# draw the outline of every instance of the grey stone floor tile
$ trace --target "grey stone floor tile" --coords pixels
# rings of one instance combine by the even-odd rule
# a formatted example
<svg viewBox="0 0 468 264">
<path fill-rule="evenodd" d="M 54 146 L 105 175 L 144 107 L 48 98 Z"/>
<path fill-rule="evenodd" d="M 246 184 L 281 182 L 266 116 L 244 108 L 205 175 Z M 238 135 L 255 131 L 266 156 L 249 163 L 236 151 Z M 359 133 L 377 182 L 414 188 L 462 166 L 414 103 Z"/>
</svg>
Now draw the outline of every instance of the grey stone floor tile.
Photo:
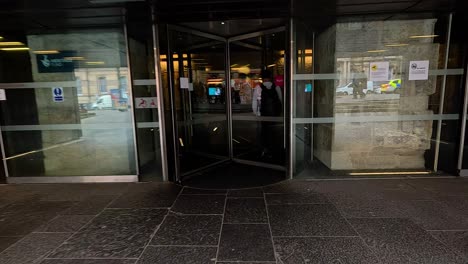
<svg viewBox="0 0 468 264">
<path fill-rule="evenodd" d="M 418 191 L 410 185 L 406 184 L 404 180 L 344 180 L 342 181 L 321 181 L 317 183 L 316 192 L 325 194 L 332 199 L 366 199 L 371 200 L 375 199 L 404 200 L 410 200 L 414 199 L 418 200 L 425 199 L 432 199 L 429 192 L 422 191 Z"/>
<path fill-rule="evenodd" d="M 144 252 L 142 256 L 137 263 L 140 264 L 156 264 L 154 263 L 163 264 L 214 264 L 216 259 L 216 255 L 217 247 L 184 247 L 148 246 Z"/>
<path fill-rule="evenodd" d="M 267 186 L 263 188 L 264 193 L 306 193 L 313 192 L 317 186 L 315 181 L 303 181 L 299 180 L 295 181 L 289 180 L 283 182 Z"/>
<path fill-rule="evenodd" d="M 467 260 L 468 260 L 468 230 L 466 231 L 430 231 L 429 233 L 438 240 L 440 241 L 448 247 L 452 249 L 462 256 Z"/>
<path fill-rule="evenodd" d="M 330 204 L 303 204 L 299 205 L 268 205 L 268 210 L 273 236 L 355 236 L 357 235 L 352 228 L 340 214 L 336 208 Z"/>
<path fill-rule="evenodd" d="M 87 199 L 92 196 L 99 195 L 120 195 L 128 189 L 131 184 L 127 183 L 74 183 L 72 184 L 56 184 L 44 189 L 42 192 L 43 196 L 42 200 L 53 201 L 82 201 Z M 53 187 L 53 190 L 48 189 Z"/>
<path fill-rule="evenodd" d="M 409 207 L 407 216 L 422 227 L 427 230 L 463 230 L 468 229 L 468 218 L 466 214 L 462 214 L 457 210 L 455 210 L 446 205 L 446 204 L 435 201 L 407 201 L 407 206 Z"/>
<path fill-rule="evenodd" d="M 222 215 L 168 215 L 158 230 L 150 243 L 152 245 L 210 245 L 217 246 L 221 229 L 222 219 Z"/>
<path fill-rule="evenodd" d="M 95 217 L 94 215 L 59 215 L 44 225 L 35 230 L 35 232 L 76 232 L 89 222 L 89 221 Z"/>
<path fill-rule="evenodd" d="M 249 264 L 277 264 L 277 262 L 271 261 L 257 261 L 253 262 L 245 261 L 239 262 L 223 261 L 219 261 L 215 263 L 218 264 Z"/>
<path fill-rule="evenodd" d="M 422 189 L 430 191 L 439 195 L 445 195 L 449 196 L 454 195 L 468 195 L 468 180 L 461 178 L 442 178 L 440 179 L 415 179 L 407 180 L 408 184 L 412 185 L 418 189 Z"/>
<path fill-rule="evenodd" d="M 137 260 L 138 259 L 46 259 L 41 262 L 41 264 L 135 264 Z"/>
<path fill-rule="evenodd" d="M 41 201 L 34 201 L 36 202 L 20 203 L 14 203 L 7 206 L 0 210 L 0 219 L 2 219 L 0 227 L 0 236 L 19 236 L 28 234 L 52 219 L 61 212 L 70 207 L 73 204 L 69 202 Z"/>
<path fill-rule="evenodd" d="M 371 248 L 379 259 L 384 263 L 419 263 L 423 264 L 432 263 L 442 263 L 446 264 L 451 263 L 464 263 L 463 259 L 458 256 L 452 251 L 434 238 L 428 233 L 411 221 L 407 219 L 391 218 L 356 218 L 349 220 L 363 239 L 366 244 Z"/>
<path fill-rule="evenodd" d="M 22 236 L 19 236 L 15 237 L 0 237 L 0 252 L 1 252 L 7 248 L 15 243 L 22 238 Z"/>
<path fill-rule="evenodd" d="M 372 264 L 380 262 L 373 253 L 362 241 L 360 237 L 310 237 L 296 238 L 276 237 L 274 241 L 278 262 L 284 264 L 293 264 L 326 263 L 367 263 Z"/>
<path fill-rule="evenodd" d="M 198 194 L 203 195 L 216 194 L 223 195 L 227 193 L 227 190 L 223 189 L 203 189 L 186 187 L 182 190 L 181 194 L 183 195 L 190 194 Z"/>
<path fill-rule="evenodd" d="M 65 215 L 97 215 L 109 205 L 112 201 L 118 197 L 117 195 L 95 195 L 77 203 L 68 209 L 61 213 Z"/>
<path fill-rule="evenodd" d="M 163 220 L 168 211 L 167 209 L 107 209 L 95 218 L 79 232 L 140 232 L 138 231 L 146 232 L 149 230 L 154 230 Z"/>
<path fill-rule="evenodd" d="M 316 193 L 309 193 L 307 194 L 266 194 L 266 200 L 267 204 L 271 205 L 282 204 L 319 204 L 330 203 L 326 197 L 324 195 Z"/>
<path fill-rule="evenodd" d="M 409 208 L 407 205 L 406 201 L 399 201 L 380 199 L 371 200 L 365 199 L 334 199 L 333 202 L 337 208 L 341 212 L 343 216 L 348 218 L 359 217 L 388 217 L 390 218 L 407 217 Z"/>
<path fill-rule="evenodd" d="M 172 184 L 159 183 L 143 184 L 142 183 L 133 185 L 121 196 L 112 202 L 109 208 L 158 208 L 171 207 L 173 204 L 182 188 L 179 186 Z"/>
<path fill-rule="evenodd" d="M 224 210 L 225 203 L 226 197 L 225 195 L 180 195 L 177 199 L 174 205 L 171 209 L 172 211 L 185 214 L 223 214 Z"/>
<path fill-rule="evenodd" d="M 459 213 L 463 215 L 468 217 L 468 196 L 438 196 L 434 199 L 442 203 L 449 208 L 455 210 Z"/>
<path fill-rule="evenodd" d="M 104 258 L 138 258 L 149 241 L 154 230 L 137 230 L 126 230 L 128 231 L 94 232 L 80 232 L 75 234 L 49 256 L 49 258 L 76 258 L 81 259 Z"/>
<path fill-rule="evenodd" d="M 15 264 L 38 263 L 45 257 L 53 250 L 62 244 L 65 240 L 71 236 L 71 233 L 32 233 L 16 243 L 5 250 L 0 254 L 0 263 L 5 264 Z"/>
<path fill-rule="evenodd" d="M 267 224 L 224 224 L 222 230 L 221 239 L 219 248 L 218 259 L 220 261 L 274 261 L 275 259 L 269 227 Z"/>
<path fill-rule="evenodd" d="M 228 198 L 227 201 L 225 214 L 224 219 L 224 223 L 266 223 L 268 222 L 265 204 L 264 198 Z"/>
<path fill-rule="evenodd" d="M 263 189 L 261 188 L 250 188 L 246 189 L 233 189 L 228 191 L 228 197 L 262 197 L 264 196 Z"/>
</svg>

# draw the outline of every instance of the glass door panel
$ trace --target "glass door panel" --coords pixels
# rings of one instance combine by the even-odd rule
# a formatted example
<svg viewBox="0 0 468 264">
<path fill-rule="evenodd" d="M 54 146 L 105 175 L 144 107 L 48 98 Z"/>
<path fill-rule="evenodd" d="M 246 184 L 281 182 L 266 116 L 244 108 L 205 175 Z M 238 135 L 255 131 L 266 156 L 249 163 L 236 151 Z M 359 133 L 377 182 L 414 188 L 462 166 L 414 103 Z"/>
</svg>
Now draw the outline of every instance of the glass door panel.
<svg viewBox="0 0 468 264">
<path fill-rule="evenodd" d="M 232 109 L 232 127 L 233 155 L 235 159 L 281 166 L 285 165 L 284 115 L 284 67 L 285 31 L 261 34 L 243 39 L 237 38 L 229 43 L 230 55 L 230 82 Z"/>
<path fill-rule="evenodd" d="M 180 173 L 183 176 L 228 159 L 228 142 L 226 106 L 225 72 L 225 53 L 226 45 L 223 40 L 209 38 L 183 29 L 169 29 L 169 41 L 171 58 L 167 60 L 171 62 L 173 103 L 176 110 L 175 118 L 177 126 L 176 142 L 178 150 Z"/>
</svg>

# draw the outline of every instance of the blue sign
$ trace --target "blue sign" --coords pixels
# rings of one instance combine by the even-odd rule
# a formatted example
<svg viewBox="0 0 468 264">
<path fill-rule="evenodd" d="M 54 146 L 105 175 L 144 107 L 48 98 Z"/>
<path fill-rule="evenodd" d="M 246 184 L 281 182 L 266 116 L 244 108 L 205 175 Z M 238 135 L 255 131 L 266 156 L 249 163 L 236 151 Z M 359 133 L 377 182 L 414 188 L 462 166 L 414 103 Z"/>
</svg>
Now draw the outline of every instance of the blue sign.
<svg viewBox="0 0 468 264">
<path fill-rule="evenodd" d="M 63 102 L 64 100 L 64 95 L 63 88 L 61 87 L 54 87 L 53 89 L 52 87 L 53 101 L 56 102 Z"/>
<path fill-rule="evenodd" d="M 36 55 L 36 59 L 38 67 L 38 72 L 41 73 L 69 72 L 73 72 L 75 67 L 74 66 L 75 63 L 72 58 L 76 56 L 76 52 L 72 51 L 61 51 L 56 54 L 40 54 Z"/>
</svg>

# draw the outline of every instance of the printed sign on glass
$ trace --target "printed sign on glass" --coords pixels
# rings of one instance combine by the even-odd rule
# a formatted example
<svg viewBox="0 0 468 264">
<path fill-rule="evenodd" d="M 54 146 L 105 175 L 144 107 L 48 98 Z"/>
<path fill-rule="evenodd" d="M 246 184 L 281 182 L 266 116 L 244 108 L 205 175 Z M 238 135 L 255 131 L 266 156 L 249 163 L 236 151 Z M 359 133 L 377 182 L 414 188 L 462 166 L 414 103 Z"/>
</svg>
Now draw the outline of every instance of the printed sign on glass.
<svg viewBox="0 0 468 264">
<path fill-rule="evenodd" d="M 410 61 L 409 66 L 409 80 L 428 80 L 429 67 L 429 63 L 428 59 L 423 61 Z"/>
<path fill-rule="evenodd" d="M 157 97 L 139 97 L 135 98 L 135 104 L 136 108 L 140 109 L 151 108 L 157 108 Z"/>
<path fill-rule="evenodd" d="M 389 79 L 389 62 L 372 62 L 370 63 L 369 76 L 369 80 L 372 81 L 388 81 Z"/>
<path fill-rule="evenodd" d="M 64 100 L 64 95 L 63 88 L 61 87 L 55 87 L 53 88 L 52 89 L 53 101 L 56 102 L 63 102 Z"/>
<path fill-rule="evenodd" d="M 76 56 L 76 52 L 72 51 L 61 51 L 56 54 L 37 54 L 36 59 L 39 73 L 45 73 L 66 72 L 74 72 L 74 62 L 72 58 Z"/>
</svg>

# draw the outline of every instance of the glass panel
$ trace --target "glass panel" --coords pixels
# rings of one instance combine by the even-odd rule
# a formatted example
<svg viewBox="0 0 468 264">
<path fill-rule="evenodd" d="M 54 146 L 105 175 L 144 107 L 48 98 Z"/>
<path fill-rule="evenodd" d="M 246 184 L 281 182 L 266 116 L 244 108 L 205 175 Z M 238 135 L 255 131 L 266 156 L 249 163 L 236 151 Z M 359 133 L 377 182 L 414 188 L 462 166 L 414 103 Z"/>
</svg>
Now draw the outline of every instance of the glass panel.
<svg viewBox="0 0 468 264">
<path fill-rule="evenodd" d="M 153 40 L 153 32 L 151 24 L 150 12 L 143 13 L 139 10 L 135 10 L 130 9 L 129 13 L 130 17 L 127 27 L 129 50 L 133 83 L 133 95 L 135 107 L 136 136 L 138 149 L 138 157 L 141 181 L 162 181 L 162 163 L 160 137 L 159 107 L 156 87 Z M 128 83 L 126 76 L 122 76 L 119 80 L 119 87 L 126 92 Z"/>
<path fill-rule="evenodd" d="M 235 158 L 284 166 L 285 164 L 284 115 L 284 68 L 285 32 L 269 34 L 230 43 L 230 64 L 232 103 L 233 127 L 233 152 Z"/>
<path fill-rule="evenodd" d="M 63 33 L 29 33 L 22 35 L 2 35 L 5 41 L 21 42 L 13 47 L 0 50 L 0 81 L 6 89 L 7 101 L 1 101 L 1 122 L 7 162 L 10 177 L 33 176 L 75 176 L 98 175 L 136 175 L 136 170 L 131 112 L 129 108 L 130 102 L 125 88 L 119 86 L 119 79 L 128 75 L 126 51 L 123 33 L 117 28 L 107 30 L 80 30 Z M 16 86 L 8 83 L 21 83 Z"/>
<path fill-rule="evenodd" d="M 293 115 L 294 131 L 295 175 L 301 177 L 320 177 L 328 174 L 353 175 L 367 175 L 408 172 L 425 175 L 436 168 L 448 171 L 448 167 L 435 162 L 439 155 L 445 155 L 449 150 L 446 144 L 457 129 L 459 102 L 449 99 L 459 93 L 459 86 L 450 78 L 459 79 L 457 75 L 448 77 L 445 87 L 443 80 L 445 64 L 447 29 L 447 17 L 433 17 L 410 20 L 393 18 L 388 20 L 360 20 L 343 18 L 323 30 L 315 30 L 302 21 L 295 28 L 294 80 L 293 95 L 295 108 Z M 442 97 L 445 103 L 443 111 L 439 112 Z M 423 72 L 429 73 L 426 77 L 419 76 Z M 422 69 L 425 62 L 429 65 Z M 382 74 L 379 78 L 377 72 Z"/>
<path fill-rule="evenodd" d="M 178 130 L 178 144 L 181 174 L 186 174 L 192 171 L 228 158 L 226 103 L 225 78 L 225 43 L 185 32 L 171 31 L 170 37 L 173 77 L 173 91 L 175 98 L 176 117 Z M 188 83 L 184 84 L 180 79 L 187 78 Z"/>
</svg>

